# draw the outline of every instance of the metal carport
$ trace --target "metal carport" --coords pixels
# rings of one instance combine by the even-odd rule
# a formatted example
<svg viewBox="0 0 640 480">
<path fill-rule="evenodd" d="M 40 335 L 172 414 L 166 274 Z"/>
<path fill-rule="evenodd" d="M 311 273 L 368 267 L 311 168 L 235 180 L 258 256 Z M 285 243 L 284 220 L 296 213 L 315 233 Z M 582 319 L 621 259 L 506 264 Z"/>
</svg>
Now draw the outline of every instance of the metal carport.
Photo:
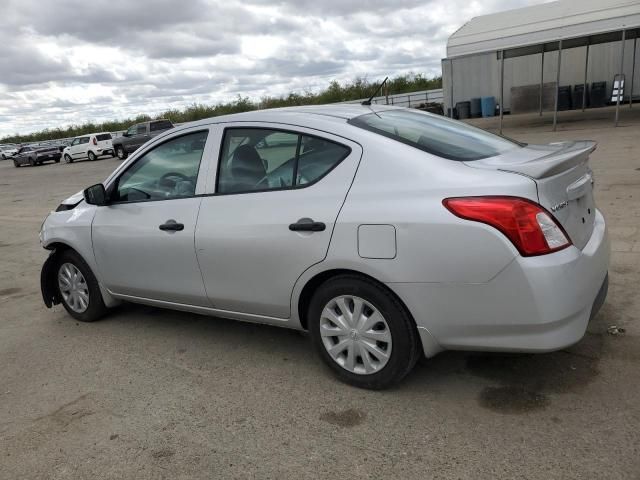
<svg viewBox="0 0 640 480">
<path fill-rule="evenodd" d="M 447 58 L 442 60 L 445 104 L 453 115 L 455 83 L 454 74 L 456 68 L 466 69 L 463 81 L 467 82 L 466 92 L 474 92 L 474 81 L 479 90 L 488 88 L 482 82 L 495 83 L 496 76 L 499 86 L 497 95 L 500 108 L 500 132 L 505 108 L 505 60 L 540 55 L 536 82 L 540 84 L 539 108 L 542 116 L 542 95 L 545 71 L 545 57 L 552 53 L 555 58 L 555 104 L 553 110 L 553 127 L 555 131 L 557 122 L 558 102 L 563 56 L 569 50 L 584 48 L 585 52 L 580 77 L 584 87 L 582 107 L 585 107 L 588 68 L 600 68 L 600 64 L 610 63 L 610 70 L 620 79 L 625 79 L 625 68 L 631 65 L 630 90 L 625 81 L 625 92 L 629 90 L 629 107 L 632 107 L 636 57 L 637 38 L 640 34 L 640 0 L 562 0 L 554 2 L 474 18 L 450 36 L 447 46 Z M 605 44 L 612 45 L 599 55 L 607 61 L 600 61 L 598 65 L 589 65 L 590 49 L 595 46 Z M 615 122 L 618 123 L 621 95 L 617 95 Z M 625 46 L 628 42 L 633 44 L 626 50 L 632 57 L 625 67 Z M 577 63 L 573 61 L 571 74 L 573 79 L 577 79 Z M 474 78 L 471 65 L 475 65 L 482 74 Z M 529 64 L 526 69 L 532 77 L 532 68 Z"/>
</svg>

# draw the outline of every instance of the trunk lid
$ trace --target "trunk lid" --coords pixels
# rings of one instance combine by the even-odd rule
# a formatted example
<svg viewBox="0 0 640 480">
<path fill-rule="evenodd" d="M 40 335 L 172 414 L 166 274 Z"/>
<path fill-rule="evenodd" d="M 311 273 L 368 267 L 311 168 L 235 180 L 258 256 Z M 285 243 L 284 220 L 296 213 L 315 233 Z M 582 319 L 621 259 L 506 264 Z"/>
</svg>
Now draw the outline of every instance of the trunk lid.
<svg viewBox="0 0 640 480">
<path fill-rule="evenodd" d="M 588 164 L 589 155 L 597 147 L 594 141 L 574 141 L 553 143 L 546 145 L 530 145 L 510 151 L 502 155 L 480 160 L 465 162 L 469 167 L 498 170 L 523 175 L 530 178 L 536 183 L 539 203 L 552 213 L 555 218 L 564 229 L 575 246 L 580 249 L 584 248 L 593 231 L 595 215 L 595 205 L 593 195 L 593 176 Z"/>
</svg>

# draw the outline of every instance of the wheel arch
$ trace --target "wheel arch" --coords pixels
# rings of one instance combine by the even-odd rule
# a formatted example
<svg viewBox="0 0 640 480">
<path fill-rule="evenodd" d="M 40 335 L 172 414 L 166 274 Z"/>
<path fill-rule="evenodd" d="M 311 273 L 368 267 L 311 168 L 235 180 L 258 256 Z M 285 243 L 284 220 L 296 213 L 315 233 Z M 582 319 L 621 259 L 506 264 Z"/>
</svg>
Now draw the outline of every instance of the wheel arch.
<svg viewBox="0 0 640 480">
<path fill-rule="evenodd" d="M 51 252 L 43 265 L 41 272 L 41 291 L 45 305 L 49 308 L 55 305 L 62 303 L 56 285 L 56 268 L 59 256 L 64 252 L 70 250 L 74 252 L 83 259 L 87 265 L 91 270 L 91 262 L 88 262 L 81 252 L 64 242 L 60 241 L 53 241 L 44 247 Z M 100 291 L 105 305 L 108 307 L 119 305 L 120 301 L 111 295 L 111 294 L 102 284 L 98 279 Z M 98 278 L 95 271 L 92 270 L 93 274 Z"/>
<path fill-rule="evenodd" d="M 382 282 L 372 276 L 357 270 L 342 268 L 334 268 L 317 273 L 306 282 L 298 297 L 297 306 L 297 313 L 302 327 L 306 330 L 308 326 L 307 312 L 311 299 L 313 295 L 320 285 L 332 278 L 343 275 L 353 275 L 365 278 L 375 283 L 395 297 L 406 311 L 416 327 L 417 325 L 414 318 L 406 304 L 395 292 Z"/>
</svg>

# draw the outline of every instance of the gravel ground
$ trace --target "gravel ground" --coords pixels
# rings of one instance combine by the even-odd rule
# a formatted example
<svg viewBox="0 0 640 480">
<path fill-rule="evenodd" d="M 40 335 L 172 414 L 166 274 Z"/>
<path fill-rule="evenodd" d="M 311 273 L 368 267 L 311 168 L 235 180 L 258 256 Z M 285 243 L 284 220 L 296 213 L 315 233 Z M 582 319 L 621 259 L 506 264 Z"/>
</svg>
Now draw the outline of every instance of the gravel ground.
<svg viewBox="0 0 640 480">
<path fill-rule="evenodd" d="M 104 178 L 119 162 L 115 159 L 15 169 L 10 162 L 0 162 L 0 479 L 120 478 L 124 479 L 239 478 L 443 478 L 640 479 L 640 321 L 640 197 L 640 118 L 624 114 L 621 128 L 613 129 L 609 118 L 575 122 L 566 114 L 557 133 L 535 118 L 510 119 L 505 133 L 525 142 L 546 142 L 564 139 L 594 139 L 600 144 L 592 159 L 596 180 L 596 198 L 609 223 L 613 249 L 609 298 L 582 341 L 570 349 L 546 355 L 506 355 L 447 352 L 420 364 L 406 381 L 393 390 L 378 392 L 358 390 L 337 382 L 314 356 L 307 337 L 292 331 L 134 305 L 124 305 L 96 324 L 74 322 L 61 307 L 45 309 L 39 293 L 39 269 L 47 253 L 39 246 L 37 233 L 44 216 L 65 197 Z M 607 335 L 610 324 L 627 329 L 623 335 Z M 495 129 L 495 120 L 476 122 Z"/>
</svg>

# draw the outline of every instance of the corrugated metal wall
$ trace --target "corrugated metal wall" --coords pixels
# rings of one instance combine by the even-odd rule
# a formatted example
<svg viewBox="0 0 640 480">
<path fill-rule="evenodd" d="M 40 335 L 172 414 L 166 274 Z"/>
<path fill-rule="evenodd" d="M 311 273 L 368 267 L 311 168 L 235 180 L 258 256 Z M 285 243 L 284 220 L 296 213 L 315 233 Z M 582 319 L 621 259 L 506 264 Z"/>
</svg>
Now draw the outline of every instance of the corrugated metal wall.
<svg viewBox="0 0 640 480">
<path fill-rule="evenodd" d="M 499 101 L 500 63 L 497 58 L 497 54 L 493 52 L 474 56 L 453 59 L 453 105 L 460 101 L 467 101 L 474 97 L 493 96 Z M 622 42 L 611 43 L 594 45 L 590 47 L 587 82 L 606 81 L 609 96 L 612 85 L 613 77 L 619 70 Z M 539 84 L 541 71 L 541 54 L 505 59 L 504 93 L 505 109 L 510 110 L 510 91 L 512 86 Z M 579 47 L 562 51 L 560 85 L 583 84 L 586 47 Z M 556 82 L 558 52 L 545 52 L 544 82 Z M 625 98 L 630 88 L 634 40 L 627 40 L 625 46 L 624 72 L 626 76 Z M 450 60 L 444 59 L 442 64 L 445 110 L 451 106 L 451 92 L 450 88 L 451 70 Z M 640 96 L 640 40 L 636 47 L 636 64 L 633 96 Z"/>
</svg>

